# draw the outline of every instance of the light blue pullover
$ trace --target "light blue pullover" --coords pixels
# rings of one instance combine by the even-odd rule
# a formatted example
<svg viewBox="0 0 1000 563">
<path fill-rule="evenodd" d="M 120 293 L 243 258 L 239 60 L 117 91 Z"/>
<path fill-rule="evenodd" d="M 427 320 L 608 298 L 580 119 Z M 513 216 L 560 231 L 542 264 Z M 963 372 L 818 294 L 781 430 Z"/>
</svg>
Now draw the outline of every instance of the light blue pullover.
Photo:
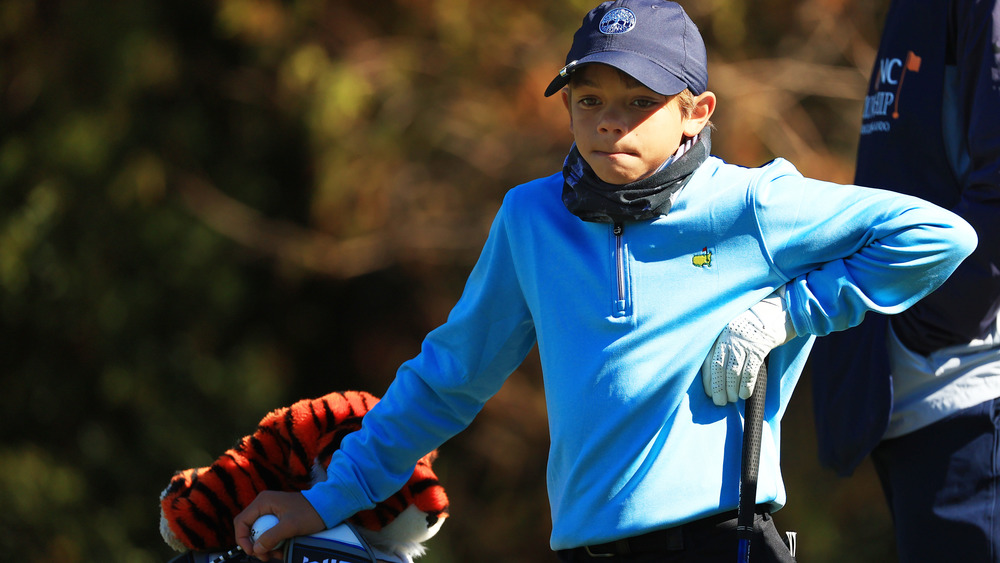
<svg viewBox="0 0 1000 563">
<path fill-rule="evenodd" d="M 362 429 L 346 437 L 331 463 L 328 480 L 303 493 L 329 527 L 399 490 L 418 458 L 466 427 L 537 342 L 543 371 L 551 441 L 547 478 L 553 524 L 551 548 L 562 549 L 605 542 L 679 524 L 737 507 L 743 404 L 716 407 L 704 391 L 699 369 L 720 332 L 731 320 L 782 285 L 798 337 L 771 353 L 757 501 L 780 509 L 786 499 L 779 467 L 780 421 L 815 336 L 858 325 L 867 310 L 898 313 L 941 284 L 978 243 L 973 229 L 959 217 L 927 202 L 895 193 L 804 179 L 787 161 L 778 160 L 761 168 L 747 169 L 709 157 L 679 193 L 668 215 L 650 221 L 625 223 L 619 236 L 611 224 L 585 222 L 568 212 L 561 200 L 563 180 L 561 173 L 519 186 L 508 192 L 461 297 L 445 324 L 428 334 L 418 356 L 402 365 L 380 403 L 365 417 Z"/>
</svg>

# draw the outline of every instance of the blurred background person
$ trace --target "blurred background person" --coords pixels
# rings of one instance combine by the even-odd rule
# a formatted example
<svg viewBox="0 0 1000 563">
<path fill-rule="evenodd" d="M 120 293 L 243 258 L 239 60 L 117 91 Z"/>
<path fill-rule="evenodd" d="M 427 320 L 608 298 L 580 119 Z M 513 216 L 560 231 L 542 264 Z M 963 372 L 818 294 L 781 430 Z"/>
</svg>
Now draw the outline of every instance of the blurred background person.
<svg viewBox="0 0 1000 563">
<path fill-rule="evenodd" d="M 1000 307 L 1000 60 L 1000 5 L 996 1 L 944 0 L 924 2 L 893 0 L 890 5 L 865 101 L 855 182 L 918 196 L 954 211 L 972 224 L 979 234 L 979 247 L 939 289 L 903 313 L 889 317 L 872 314 L 859 327 L 818 340 L 812 355 L 815 413 L 821 462 L 849 475 L 870 451 L 893 518 L 900 561 L 1000 561 L 1000 335 L 997 318 Z"/>
</svg>

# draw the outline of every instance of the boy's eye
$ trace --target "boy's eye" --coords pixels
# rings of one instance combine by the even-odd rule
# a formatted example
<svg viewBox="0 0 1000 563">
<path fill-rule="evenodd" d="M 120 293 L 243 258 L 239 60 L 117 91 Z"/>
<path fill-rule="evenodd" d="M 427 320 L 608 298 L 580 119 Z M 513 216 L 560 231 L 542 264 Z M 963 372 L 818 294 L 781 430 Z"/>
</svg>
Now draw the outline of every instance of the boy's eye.
<svg viewBox="0 0 1000 563">
<path fill-rule="evenodd" d="M 579 104 L 584 107 L 592 107 L 600 104 L 600 101 L 596 97 L 584 96 L 579 99 Z"/>
<path fill-rule="evenodd" d="M 658 106 L 660 102 L 656 100 L 646 99 L 637 99 L 632 104 L 641 109 L 651 109 Z"/>
</svg>

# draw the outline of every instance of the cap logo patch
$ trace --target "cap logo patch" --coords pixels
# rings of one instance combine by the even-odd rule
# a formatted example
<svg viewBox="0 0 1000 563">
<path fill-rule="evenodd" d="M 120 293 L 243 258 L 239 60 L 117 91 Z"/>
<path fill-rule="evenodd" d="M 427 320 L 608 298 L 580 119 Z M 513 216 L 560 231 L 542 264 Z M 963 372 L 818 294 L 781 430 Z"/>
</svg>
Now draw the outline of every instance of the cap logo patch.
<svg viewBox="0 0 1000 563">
<path fill-rule="evenodd" d="M 606 13 L 601 20 L 599 25 L 599 29 L 601 33 L 608 35 L 625 33 L 633 29 L 636 23 L 636 16 L 632 11 L 626 8 L 616 8 Z"/>
</svg>

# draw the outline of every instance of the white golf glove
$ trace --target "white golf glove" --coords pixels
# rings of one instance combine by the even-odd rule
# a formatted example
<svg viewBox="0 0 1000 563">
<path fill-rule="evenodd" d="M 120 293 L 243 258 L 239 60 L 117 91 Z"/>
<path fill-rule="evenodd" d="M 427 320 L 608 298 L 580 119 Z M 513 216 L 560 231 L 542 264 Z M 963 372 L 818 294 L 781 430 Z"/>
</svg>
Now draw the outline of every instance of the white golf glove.
<svg viewBox="0 0 1000 563">
<path fill-rule="evenodd" d="M 785 290 L 783 286 L 776 291 L 734 319 L 724 328 L 702 366 L 702 375 L 705 392 L 712 397 L 715 404 L 721 406 L 739 399 L 747 399 L 752 395 L 758 372 L 768 353 L 773 349 L 787 342 L 796 336 L 791 320 L 784 303 Z"/>
</svg>

